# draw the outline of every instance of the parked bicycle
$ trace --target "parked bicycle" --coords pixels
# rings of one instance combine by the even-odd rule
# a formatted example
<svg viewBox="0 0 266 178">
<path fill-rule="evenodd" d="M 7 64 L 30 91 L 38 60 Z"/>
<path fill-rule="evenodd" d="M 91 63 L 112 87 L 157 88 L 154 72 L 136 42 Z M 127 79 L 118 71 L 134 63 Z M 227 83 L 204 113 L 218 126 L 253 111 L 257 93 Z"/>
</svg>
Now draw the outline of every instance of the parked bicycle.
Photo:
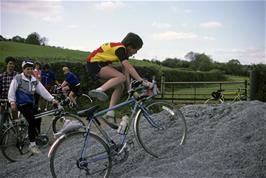
<svg viewBox="0 0 266 178">
<path fill-rule="evenodd" d="M 232 102 L 241 101 L 243 99 L 242 94 L 241 88 L 238 88 L 237 91 L 227 91 L 220 89 L 216 91 L 214 91 L 211 93 L 211 97 L 207 99 L 204 103 L 205 104 L 211 104 L 209 103 L 216 104 L 220 104 L 225 102 L 225 95 L 231 95 L 233 96 L 232 101 Z"/>
<path fill-rule="evenodd" d="M 24 119 L 18 119 L 10 122 L 6 129 L 4 130 L 3 135 L 1 141 L 1 150 L 3 154 L 6 159 L 12 162 L 19 161 L 30 157 L 32 154 L 28 149 L 29 145 L 28 130 L 28 122 Z M 78 116 L 65 112 L 63 107 L 58 107 L 58 108 L 45 112 L 35 115 L 36 119 L 41 117 L 43 118 L 47 116 L 51 116 L 53 115 L 51 123 L 45 132 L 40 133 L 36 139 L 36 143 L 39 147 L 44 148 L 48 145 L 49 141 L 49 134 L 52 127 L 52 135 L 56 135 L 61 130 L 62 130 L 65 122 L 74 121 L 80 125 L 84 126 L 85 125 L 81 119 Z M 50 119 L 48 117 L 44 119 Z"/>
<path fill-rule="evenodd" d="M 0 99 L 0 108 L 1 106 L 0 111 L 1 111 L 0 114 L 0 141 L 1 139 L 3 134 L 6 129 L 11 125 L 14 120 L 12 117 L 11 110 L 9 106 L 8 99 Z M 17 117 L 21 119 L 22 119 L 22 116 L 19 111 Z"/>
<path fill-rule="evenodd" d="M 128 137 L 132 122 L 134 135 L 141 147 L 149 154 L 156 158 L 162 158 L 166 156 L 168 151 L 174 154 L 174 152 L 178 146 L 184 144 L 187 130 L 185 119 L 182 113 L 174 104 L 162 101 L 153 101 L 152 98 L 157 95 L 157 87 L 155 81 L 153 89 L 150 93 L 144 90 L 140 82 L 133 82 L 131 85 L 131 89 L 128 91 L 129 99 L 115 106 L 101 111 L 97 111 L 100 106 L 94 106 L 88 109 L 78 112 L 78 116 L 86 116 L 88 121 L 88 125 L 79 131 L 63 135 L 54 142 L 48 154 L 50 161 L 50 169 L 53 177 L 67 177 L 71 176 L 78 177 L 86 176 L 93 177 L 108 177 L 111 171 L 112 165 L 120 163 L 126 160 L 129 154 L 128 145 L 132 145 L 132 141 Z M 118 138 L 112 138 L 101 124 L 100 120 L 105 113 L 111 110 L 115 110 L 124 106 L 131 106 L 132 113 L 123 133 L 119 128 L 119 141 L 114 141 Z M 163 140 L 163 144 L 156 142 L 158 138 L 159 139 Z M 98 135 L 91 130 L 94 129 L 101 135 Z M 119 126 L 112 126 L 115 130 Z M 159 149 L 159 147 L 163 147 L 163 149 Z"/>
<path fill-rule="evenodd" d="M 75 104 L 72 102 L 71 102 L 70 98 L 65 96 L 61 89 L 56 85 L 54 85 L 51 90 L 50 92 L 55 98 L 57 100 L 65 107 L 66 107 L 67 110 L 72 111 L 75 113 L 80 110 L 82 110 L 88 108 L 89 104 L 91 104 L 93 100 L 91 98 L 89 95 L 82 93 L 79 94 L 76 98 L 76 104 Z M 46 102 L 44 111 L 49 110 L 53 107 L 52 106 L 50 102 Z"/>
</svg>

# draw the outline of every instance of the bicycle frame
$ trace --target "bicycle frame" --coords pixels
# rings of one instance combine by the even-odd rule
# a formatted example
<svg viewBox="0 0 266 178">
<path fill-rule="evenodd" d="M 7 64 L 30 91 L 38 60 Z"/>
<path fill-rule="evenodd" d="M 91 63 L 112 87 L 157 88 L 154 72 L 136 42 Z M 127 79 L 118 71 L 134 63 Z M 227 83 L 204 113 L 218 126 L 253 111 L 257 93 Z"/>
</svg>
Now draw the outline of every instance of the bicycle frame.
<svg viewBox="0 0 266 178">
<path fill-rule="evenodd" d="M 158 88 L 154 87 L 153 95 L 147 97 L 143 99 L 138 99 L 139 94 L 135 91 L 129 99 L 121 103 L 109 108 L 99 111 L 92 116 L 88 118 L 88 125 L 86 129 L 86 133 L 83 147 L 80 155 L 80 159 L 84 158 L 84 154 L 86 149 L 88 148 L 89 142 L 89 133 L 93 133 L 90 129 L 91 125 L 94 124 L 99 131 L 103 137 L 105 141 L 109 146 L 112 145 L 116 145 L 116 144 L 103 128 L 100 125 L 97 121 L 97 117 L 101 116 L 108 112 L 109 111 L 115 110 L 122 107 L 127 106 L 134 104 L 134 105 L 131 111 L 132 112 L 130 118 L 129 116 L 129 121 L 128 128 L 130 128 L 132 121 L 132 120 L 136 121 L 136 116 L 142 111 L 145 118 L 153 127 L 159 128 L 159 127 L 150 117 L 146 108 L 145 109 L 145 104 L 142 103 L 150 100 L 155 96 L 157 95 L 157 89 Z M 126 145 L 125 143 L 129 129 L 126 129 L 126 130 L 124 134 L 120 134 L 120 143 L 117 144 L 123 145 L 123 146 L 119 152 L 119 153 L 123 151 L 123 149 Z M 133 130 L 136 131 L 135 127 L 136 123 L 134 123 L 133 128 L 134 126 Z M 107 157 L 101 158 L 101 157 L 96 160 L 98 160 L 106 158 Z M 140 145 L 141 145 L 139 140 L 137 140 Z"/>
</svg>

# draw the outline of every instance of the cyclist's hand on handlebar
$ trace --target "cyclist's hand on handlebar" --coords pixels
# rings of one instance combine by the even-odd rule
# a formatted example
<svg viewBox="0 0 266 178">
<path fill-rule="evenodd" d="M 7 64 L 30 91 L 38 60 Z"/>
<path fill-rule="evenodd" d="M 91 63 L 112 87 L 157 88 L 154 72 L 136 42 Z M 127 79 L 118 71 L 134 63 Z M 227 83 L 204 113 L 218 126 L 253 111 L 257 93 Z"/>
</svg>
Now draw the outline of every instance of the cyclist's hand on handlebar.
<svg viewBox="0 0 266 178">
<path fill-rule="evenodd" d="M 152 89 L 153 87 L 153 83 L 150 82 L 146 80 L 143 80 L 142 83 L 143 86 L 147 88 Z"/>
<path fill-rule="evenodd" d="M 52 102 L 52 104 L 54 108 L 58 108 L 59 104 L 59 102 L 57 100 L 53 99 Z"/>
</svg>

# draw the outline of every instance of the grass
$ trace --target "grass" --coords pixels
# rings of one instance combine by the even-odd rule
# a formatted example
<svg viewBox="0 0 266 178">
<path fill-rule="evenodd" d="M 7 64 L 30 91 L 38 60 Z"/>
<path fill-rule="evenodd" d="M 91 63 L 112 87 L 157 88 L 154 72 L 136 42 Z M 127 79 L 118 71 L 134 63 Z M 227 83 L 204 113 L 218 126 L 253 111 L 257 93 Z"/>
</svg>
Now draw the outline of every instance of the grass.
<svg viewBox="0 0 266 178">
<path fill-rule="evenodd" d="M 38 59 L 41 62 L 52 62 L 65 61 L 80 62 L 84 62 L 85 59 L 89 53 L 90 52 L 87 52 L 76 50 L 63 49 L 61 48 L 46 46 L 33 45 L 29 44 L 20 43 L 5 41 L 0 41 L 0 59 L 2 60 L 6 58 L 7 56 L 20 57 L 29 57 L 34 59 Z"/>
</svg>

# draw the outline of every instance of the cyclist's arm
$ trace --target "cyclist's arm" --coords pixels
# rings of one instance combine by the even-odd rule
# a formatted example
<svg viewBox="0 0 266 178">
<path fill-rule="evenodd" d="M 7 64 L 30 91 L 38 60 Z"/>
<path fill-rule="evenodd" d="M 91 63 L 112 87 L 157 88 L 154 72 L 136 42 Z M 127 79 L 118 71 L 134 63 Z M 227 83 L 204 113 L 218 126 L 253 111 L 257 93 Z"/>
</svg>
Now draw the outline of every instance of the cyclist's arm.
<svg viewBox="0 0 266 178">
<path fill-rule="evenodd" d="M 127 70 L 131 77 L 132 76 L 135 80 L 142 81 L 143 80 L 132 65 L 127 61 L 129 60 L 124 60 L 121 62 L 123 66 L 125 69 L 126 70 Z"/>
<path fill-rule="evenodd" d="M 64 80 L 60 87 L 62 88 L 68 85 L 68 82 L 65 80 Z"/>
</svg>

